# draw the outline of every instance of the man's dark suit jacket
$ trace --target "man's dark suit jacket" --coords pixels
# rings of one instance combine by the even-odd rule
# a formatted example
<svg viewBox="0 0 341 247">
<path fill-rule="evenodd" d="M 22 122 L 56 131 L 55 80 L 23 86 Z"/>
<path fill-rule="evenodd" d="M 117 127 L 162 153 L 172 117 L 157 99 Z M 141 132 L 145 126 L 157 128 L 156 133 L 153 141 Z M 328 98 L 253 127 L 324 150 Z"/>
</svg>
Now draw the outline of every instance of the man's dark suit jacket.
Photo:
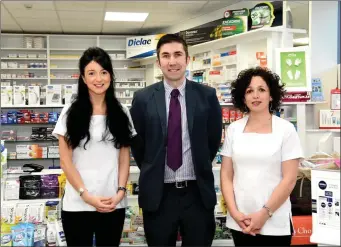
<svg viewBox="0 0 341 247">
<path fill-rule="evenodd" d="M 133 120 L 134 126 L 138 134 L 131 147 L 133 155 L 137 164 L 140 169 L 139 186 L 139 206 L 146 211 L 156 211 L 160 204 L 162 197 L 164 181 L 165 161 L 167 146 L 167 118 L 165 96 L 165 91 L 163 82 L 158 82 L 143 89 L 135 93 L 130 111 Z M 212 162 L 216 155 L 221 141 L 222 133 L 222 121 L 221 108 L 217 98 L 215 89 L 192 81 L 186 80 L 185 93 L 188 127 L 191 145 L 192 158 L 196 177 L 202 200 L 207 209 L 211 209 L 215 206 L 217 201 L 214 185 L 214 177 L 212 169 Z"/>
</svg>

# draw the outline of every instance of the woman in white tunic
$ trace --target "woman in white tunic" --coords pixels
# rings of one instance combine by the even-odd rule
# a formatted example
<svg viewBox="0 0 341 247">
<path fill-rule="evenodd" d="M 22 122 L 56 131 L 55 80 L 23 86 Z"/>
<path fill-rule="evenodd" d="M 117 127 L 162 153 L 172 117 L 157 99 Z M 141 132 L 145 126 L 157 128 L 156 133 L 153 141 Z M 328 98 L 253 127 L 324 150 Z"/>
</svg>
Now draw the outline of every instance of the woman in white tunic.
<svg viewBox="0 0 341 247">
<path fill-rule="evenodd" d="M 296 183 L 299 161 L 303 154 L 298 135 L 293 124 L 286 120 L 273 115 L 273 111 L 278 110 L 285 91 L 283 85 L 280 85 L 280 77 L 268 70 L 258 67 L 242 71 L 232 85 L 232 97 L 234 106 L 243 112 L 247 113 L 245 117 L 230 124 L 227 131 L 221 154 L 223 158 L 221 170 L 221 180 L 222 192 L 228 208 L 227 227 L 231 229 L 234 242 L 236 246 L 279 245 L 290 246 L 293 231 L 291 221 L 291 205 L 289 197 Z"/>
<path fill-rule="evenodd" d="M 95 47 L 86 50 L 80 59 L 79 64 L 80 75 L 78 83 L 78 93 L 72 104 L 65 106 L 61 113 L 53 133 L 59 140 L 60 161 L 61 167 L 67 178 L 64 195 L 62 201 L 62 222 L 66 239 L 68 246 L 92 246 L 94 233 L 96 240 L 96 246 L 119 246 L 125 217 L 125 210 L 127 203 L 125 188 L 129 174 L 130 158 L 130 152 L 129 148 L 132 138 L 135 134 L 128 109 L 119 102 L 115 96 L 113 67 L 110 56 L 102 49 Z"/>
</svg>

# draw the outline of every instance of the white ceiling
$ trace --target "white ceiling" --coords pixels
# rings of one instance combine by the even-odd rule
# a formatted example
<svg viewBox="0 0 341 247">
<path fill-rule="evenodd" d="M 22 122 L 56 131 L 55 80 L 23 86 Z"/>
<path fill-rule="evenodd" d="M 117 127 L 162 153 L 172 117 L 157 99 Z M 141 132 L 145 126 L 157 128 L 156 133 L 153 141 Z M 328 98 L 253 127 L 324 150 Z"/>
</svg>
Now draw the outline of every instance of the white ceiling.
<svg viewBox="0 0 341 247">
<path fill-rule="evenodd" d="M 144 34 L 153 33 L 153 30 L 169 27 L 203 15 L 228 6 L 229 4 L 237 2 L 236 0 L 210 1 L 8 1 L 1 1 L 1 32 L 8 32 L 33 33 L 77 33 L 100 34 Z M 104 21 L 104 16 L 106 11 L 133 12 L 148 12 L 149 14 L 145 22 L 110 22 Z M 31 8 L 24 7 L 31 6 Z"/>
</svg>

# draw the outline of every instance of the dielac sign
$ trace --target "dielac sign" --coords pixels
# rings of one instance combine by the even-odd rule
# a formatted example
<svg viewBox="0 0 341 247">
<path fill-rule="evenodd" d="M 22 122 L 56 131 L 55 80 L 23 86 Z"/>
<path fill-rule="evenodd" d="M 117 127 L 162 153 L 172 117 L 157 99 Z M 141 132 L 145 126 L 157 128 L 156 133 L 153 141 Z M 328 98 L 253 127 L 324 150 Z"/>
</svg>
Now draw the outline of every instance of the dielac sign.
<svg viewBox="0 0 341 247">
<path fill-rule="evenodd" d="M 158 40 L 165 34 L 158 34 L 154 35 L 142 36 L 131 37 L 126 39 L 126 53 L 127 58 L 142 58 L 152 56 L 156 53 L 156 47 Z"/>
<path fill-rule="evenodd" d="M 128 47 L 135 46 L 146 45 L 150 45 L 151 43 L 151 39 L 146 39 L 140 38 L 142 39 L 138 39 L 134 38 L 136 39 L 130 39 L 128 42 Z"/>
</svg>

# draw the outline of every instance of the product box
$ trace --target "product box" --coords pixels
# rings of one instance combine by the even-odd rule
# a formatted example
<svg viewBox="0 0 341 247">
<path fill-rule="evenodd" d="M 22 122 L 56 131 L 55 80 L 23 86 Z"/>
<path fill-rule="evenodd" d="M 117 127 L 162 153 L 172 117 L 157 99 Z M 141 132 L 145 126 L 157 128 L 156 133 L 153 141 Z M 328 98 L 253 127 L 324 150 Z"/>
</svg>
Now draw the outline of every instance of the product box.
<svg viewBox="0 0 341 247">
<path fill-rule="evenodd" d="M 322 129 L 340 129 L 340 110 L 320 110 L 319 123 L 319 128 Z"/>
<path fill-rule="evenodd" d="M 230 112 L 228 108 L 222 108 L 222 115 L 223 121 L 221 122 L 225 123 L 229 123 L 230 121 Z"/>
<path fill-rule="evenodd" d="M 5 113 L 6 114 L 1 113 L 1 124 L 7 124 L 8 122 L 7 114 Z"/>
<path fill-rule="evenodd" d="M 17 124 L 17 112 L 15 111 L 8 111 L 7 114 L 7 124 Z"/>
<path fill-rule="evenodd" d="M 17 112 L 17 123 L 20 124 L 31 123 L 31 112 L 28 110 L 21 110 Z"/>
<path fill-rule="evenodd" d="M 25 86 L 14 86 L 13 90 L 13 94 L 14 104 L 16 106 L 25 106 L 26 101 L 26 97 Z"/>
<path fill-rule="evenodd" d="M 77 84 L 73 84 L 71 85 L 63 85 L 63 89 L 64 93 L 63 97 L 65 102 L 65 104 L 70 104 L 75 98 L 77 94 Z"/>
<path fill-rule="evenodd" d="M 47 147 L 39 147 L 34 150 L 22 152 L 17 152 L 16 155 L 17 159 L 34 159 L 47 158 Z"/>
<path fill-rule="evenodd" d="M 16 130 L 3 130 L 5 131 L 1 131 L 1 140 L 12 141 L 16 140 L 17 138 L 17 134 Z"/>
<path fill-rule="evenodd" d="M 43 113 L 39 113 L 39 123 L 48 123 L 49 121 L 49 113 L 47 112 L 41 112 Z"/>
<path fill-rule="evenodd" d="M 335 89 L 331 90 L 331 109 L 334 110 L 340 110 L 340 101 L 341 95 L 340 97 L 341 91 L 341 90 L 337 88 L 338 89 Z"/>
<path fill-rule="evenodd" d="M 28 105 L 40 105 L 40 87 L 38 86 L 28 86 Z"/>
<path fill-rule="evenodd" d="M 54 124 L 57 123 L 58 117 L 58 113 L 56 112 L 49 112 L 48 123 Z"/>
<path fill-rule="evenodd" d="M 314 244 L 310 242 L 310 237 L 312 233 L 312 216 L 293 216 L 292 219 L 293 219 L 293 223 L 294 233 L 292 238 L 291 245 L 310 245 Z"/>
<path fill-rule="evenodd" d="M 40 123 L 40 114 L 38 113 L 31 113 L 31 123 Z"/>
<path fill-rule="evenodd" d="M 48 158 L 57 158 L 61 157 L 59 155 L 59 146 L 49 146 L 48 149 Z"/>
<path fill-rule="evenodd" d="M 62 103 L 62 85 L 47 85 L 46 90 L 46 105 L 61 105 Z"/>
<path fill-rule="evenodd" d="M 5 183 L 5 200 L 18 200 L 19 198 L 19 191 L 20 185 L 19 180 L 15 179 L 7 179 Z"/>
<path fill-rule="evenodd" d="M 1 86 L 1 106 L 12 106 L 13 104 L 13 87 L 11 86 Z"/>
<path fill-rule="evenodd" d="M 234 122 L 235 120 L 236 122 L 236 110 L 230 110 L 230 123 Z"/>
<path fill-rule="evenodd" d="M 236 113 L 236 120 L 238 120 L 242 118 L 243 118 L 243 113 L 241 111 L 237 110 Z"/>
</svg>

